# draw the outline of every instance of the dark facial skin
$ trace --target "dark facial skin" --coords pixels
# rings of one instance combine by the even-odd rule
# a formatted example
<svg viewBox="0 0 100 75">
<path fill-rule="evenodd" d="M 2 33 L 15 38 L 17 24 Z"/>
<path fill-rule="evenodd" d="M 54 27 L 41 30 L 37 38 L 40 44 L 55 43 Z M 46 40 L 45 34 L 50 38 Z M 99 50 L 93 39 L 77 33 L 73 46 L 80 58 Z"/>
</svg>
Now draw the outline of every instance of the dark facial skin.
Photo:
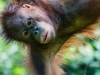
<svg viewBox="0 0 100 75">
<path fill-rule="evenodd" d="M 30 5 L 26 4 L 24 4 L 17 12 L 16 16 L 13 16 L 11 19 L 11 16 L 9 20 L 8 18 L 7 25 L 8 23 L 7 28 L 9 28 L 9 32 L 13 33 L 10 35 L 16 40 L 18 40 L 31 43 L 35 41 L 34 40 L 41 44 L 46 44 L 51 42 L 55 37 L 55 32 L 52 21 L 51 21 L 45 12 L 41 9 L 35 6 L 34 7 Z"/>
</svg>

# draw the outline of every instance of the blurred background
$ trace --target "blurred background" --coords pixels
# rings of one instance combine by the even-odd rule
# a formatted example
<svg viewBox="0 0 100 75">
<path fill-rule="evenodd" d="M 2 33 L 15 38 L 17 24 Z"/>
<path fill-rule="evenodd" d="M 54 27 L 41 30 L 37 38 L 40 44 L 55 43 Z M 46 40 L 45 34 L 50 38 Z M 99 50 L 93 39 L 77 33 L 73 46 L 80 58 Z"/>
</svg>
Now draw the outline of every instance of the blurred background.
<svg viewBox="0 0 100 75">
<path fill-rule="evenodd" d="M 68 52 L 64 53 L 63 57 L 64 61 L 62 68 L 66 71 L 66 75 L 100 75 L 100 39 L 95 40 L 91 40 L 84 37 L 80 38 L 87 42 L 87 44 L 81 45 L 79 47 L 75 47 L 73 46 L 69 48 L 65 48 L 68 50 L 66 51 Z M 0 36 L 0 75 L 28 75 L 28 73 L 26 73 L 26 70 L 24 66 L 24 62 L 25 54 L 26 54 L 25 51 L 22 47 L 21 45 L 16 42 L 6 43 L 6 40 L 5 42 L 2 36 Z M 0 14 L 4 9 L 4 8 L 7 4 L 10 1 L 8 0 L 0 0 Z M 96 32 L 96 34 L 97 32 L 99 37 L 100 35 L 100 29 L 97 29 Z M 0 28 L 1 30 L 1 26 Z"/>
</svg>

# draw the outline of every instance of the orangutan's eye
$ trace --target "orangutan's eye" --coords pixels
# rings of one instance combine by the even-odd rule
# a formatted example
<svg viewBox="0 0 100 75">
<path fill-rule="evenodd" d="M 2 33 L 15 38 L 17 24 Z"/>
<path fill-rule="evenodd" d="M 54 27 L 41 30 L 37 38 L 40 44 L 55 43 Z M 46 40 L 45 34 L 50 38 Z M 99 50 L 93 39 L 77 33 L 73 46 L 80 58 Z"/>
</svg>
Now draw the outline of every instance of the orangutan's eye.
<svg viewBox="0 0 100 75">
<path fill-rule="evenodd" d="M 26 21 L 26 25 L 29 26 L 35 23 L 34 22 L 34 21 L 30 19 L 29 19 Z"/>
<path fill-rule="evenodd" d="M 29 37 L 30 36 L 30 32 L 28 30 L 24 30 L 26 31 L 23 31 L 22 35 L 25 37 Z"/>
</svg>

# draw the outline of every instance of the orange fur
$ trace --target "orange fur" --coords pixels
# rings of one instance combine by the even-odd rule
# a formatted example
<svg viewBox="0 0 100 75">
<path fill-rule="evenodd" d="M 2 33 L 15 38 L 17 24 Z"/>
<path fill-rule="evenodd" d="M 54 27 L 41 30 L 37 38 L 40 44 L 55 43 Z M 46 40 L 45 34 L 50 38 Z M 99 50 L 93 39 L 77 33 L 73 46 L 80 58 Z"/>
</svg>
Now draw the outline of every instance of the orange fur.
<svg viewBox="0 0 100 75">
<path fill-rule="evenodd" d="M 77 46 L 87 43 L 87 42 L 77 37 L 77 35 L 81 35 L 87 38 L 92 39 L 98 39 L 100 36 L 96 35 L 96 29 L 100 28 L 99 24 L 100 22 L 100 20 L 99 20 L 93 24 L 90 25 L 81 30 L 80 32 L 80 29 L 77 33 L 73 34 L 74 35 L 70 37 L 64 44 L 61 48 L 60 50 L 55 57 L 55 63 L 62 64 L 64 60 L 62 58 L 64 53 L 65 53 L 69 50 L 66 48 L 73 46 Z"/>
<path fill-rule="evenodd" d="M 93 24 L 90 25 L 86 27 L 81 30 L 77 31 L 74 35 L 73 33 L 73 36 L 68 39 L 62 47 L 61 50 L 65 45 L 66 47 L 74 45 L 76 46 L 80 44 L 84 43 L 86 42 L 81 39 L 77 37 L 77 35 L 81 35 L 87 37 L 85 38 L 95 39 L 96 37 L 96 39 L 100 37 L 95 34 L 97 33 L 95 33 L 97 28 L 100 28 L 100 26 L 98 25 L 100 22 L 99 20 Z"/>
</svg>

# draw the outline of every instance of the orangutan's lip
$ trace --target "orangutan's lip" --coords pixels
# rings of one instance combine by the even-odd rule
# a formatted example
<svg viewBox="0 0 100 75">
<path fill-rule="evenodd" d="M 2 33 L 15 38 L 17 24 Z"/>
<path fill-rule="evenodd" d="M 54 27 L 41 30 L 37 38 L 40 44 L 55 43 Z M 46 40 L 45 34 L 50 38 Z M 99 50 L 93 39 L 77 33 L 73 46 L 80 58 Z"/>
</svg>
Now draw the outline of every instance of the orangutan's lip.
<svg viewBox="0 0 100 75">
<path fill-rule="evenodd" d="M 48 32 L 47 32 L 44 39 L 44 42 L 46 42 L 48 38 Z"/>
</svg>

